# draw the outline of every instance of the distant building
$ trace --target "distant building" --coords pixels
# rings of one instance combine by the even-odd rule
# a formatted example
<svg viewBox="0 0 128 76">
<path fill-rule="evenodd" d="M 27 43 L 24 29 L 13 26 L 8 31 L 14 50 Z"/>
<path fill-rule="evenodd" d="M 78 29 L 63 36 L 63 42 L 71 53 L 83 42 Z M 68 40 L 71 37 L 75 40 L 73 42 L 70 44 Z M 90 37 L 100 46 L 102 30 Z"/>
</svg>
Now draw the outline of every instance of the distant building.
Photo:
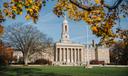
<svg viewBox="0 0 128 76">
<path fill-rule="evenodd" d="M 45 59 L 51 61 L 53 61 L 54 57 L 53 56 L 53 47 L 45 49 L 46 52 L 42 51 L 44 50 L 37 52 L 33 53 L 35 54 L 30 55 L 28 59 L 28 63 L 34 63 L 36 60 L 41 59 Z M 13 53 L 13 57 L 15 57 L 16 61 L 13 61 L 13 63 L 18 63 L 22 61 L 23 61 L 23 53 L 21 51 L 15 50 Z"/>
<path fill-rule="evenodd" d="M 110 63 L 109 50 L 109 48 L 101 47 L 100 47 L 96 50 L 94 45 L 96 44 L 92 45 L 94 46 L 91 45 L 88 49 L 88 55 L 87 52 L 87 47 L 85 45 L 71 42 L 69 34 L 68 20 L 67 22 L 66 18 L 65 16 L 63 23 L 62 24 L 62 29 L 61 38 L 59 42 L 55 43 L 54 56 L 54 64 L 57 65 L 80 65 L 87 64 L 87 61 L 89 61 L 89 62 L 93 60 L 102 61 L 104 61 L 106 63 Z"/>
</svg>

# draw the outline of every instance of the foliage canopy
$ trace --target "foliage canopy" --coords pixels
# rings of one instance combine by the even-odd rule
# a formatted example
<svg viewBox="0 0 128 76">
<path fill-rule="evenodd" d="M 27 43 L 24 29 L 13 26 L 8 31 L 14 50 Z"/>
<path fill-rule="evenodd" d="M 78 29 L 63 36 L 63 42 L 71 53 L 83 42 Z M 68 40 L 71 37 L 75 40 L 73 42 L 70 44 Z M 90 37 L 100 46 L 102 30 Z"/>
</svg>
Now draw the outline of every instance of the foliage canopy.
<svg viewBox="0 0 128 76">
<path fill-rule="evenodd" d="M 63 16 L 65 11 L 66 11 L 70 19 L 77 21 L 82 20 L 89 24 L 93 33 L 94 34 L 98 37 L 101 37 L 101 44 L 109 44 L 114 43 L 114 39 L 117 38 L 117 34 L 113 32 L 113 29 L 112 29 L 116 24 L 117 26 L 117 21 L 121 22 L 120 21 L 121 18 L 127 18 L 128 14 L 128 1 L 126 0 L 111 0 L 115 3 L 111 4 L 107 4 L 106 0 L 58 0 L 55 6 L 54 7 L 53 12 L 58 16 Z M 24 9 L 25 9 L 27 13 L 25 17 L 26 19 L 27 20 L 32 19 L 34 23 L 36 23 L 38 19 L 39 13 L 43 5 L 45 6 L 47 1 L 51 1 L 49 0 L 10 0 L 10 2 L 5 2 L 3 5 L 4 9 L 2 10 L 0 10 L 0 23 L 4 21 L 4 18 L 3 13 L 6 16 L 11 17 L 9 18 L 15 19 L 16 15 L 22 15 Z M 2 31 L 2 30 L 0 31 L 1 33 Z M 118 29 L 117 30 L 118 32 Z"/>
<path fill-rule="evenodd" d="M 99 43 L 104 44 L 110 45 L 115 42 L 114 41 L 114 40 L 117 36 L 117 34 L 113 32 L 113 26 L 117 25 L 117 20 L 120 20 L 122 17 L 125 18 L 128 16 L 128 8 L 127 4 L 128 4 L 127 0 L 115 0 L 115 2 L 112 6 L 107 4 L 106 0 L 58 0 L 58 2 L 54 8 L 54 13 L 58 16 L 62 16 L 64 13 L 66 11 L 70 19 L 77 21 L 82 20 L 89 24 L 91 27 L 91 29 L 93 33 L 94 34 L 98 37 L 101 37 L 101 42 Z"/>
</svg>

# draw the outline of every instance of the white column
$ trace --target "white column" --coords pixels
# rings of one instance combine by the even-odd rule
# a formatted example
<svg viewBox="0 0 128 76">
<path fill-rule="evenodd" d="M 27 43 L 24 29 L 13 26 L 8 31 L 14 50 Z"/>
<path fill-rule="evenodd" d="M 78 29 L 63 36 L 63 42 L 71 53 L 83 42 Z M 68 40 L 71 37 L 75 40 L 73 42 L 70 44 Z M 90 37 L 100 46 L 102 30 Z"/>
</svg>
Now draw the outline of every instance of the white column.
<svg viewBox="0 0 128 76">
<path fill-rule="evenodd" d="M 61 63 L 62 59 L 62 52 L 60 47 L 59 50 L 60 48 L 59 53 L 59 60 Z"/>
<path fill-rule="evenodd" d="M 73 53 L 73 62 L 75 62 L 75 53 L 74 48 L 72 49 Z"/>
<path fill-rule="evenodd" d="M 64 63 L 66 61 L 65 56 L 65 48 L 63 48 L 63 55 Z"/>
<path fill-rule="evenodd" d="M 78 50 L 76 48 L 76 62 L 78 62 Z"/>
<path fill-rule="evenodd" d="M 77 54 L 76 53 L 76 49 L 74 49 L 75 55 L 74 54 L 75 58 L 75 64 L 76 62 Z"/>
<path fill-rule="evenodd" d="M 70 62 L 69 57 L 69 49 L 67 47 L 67 62 L 69 63 Z"/>
<path fill-rule="evenodd" d="M 73 50 L 71 48 L 71 63 L 73 63 Z"/>
<path fill-rule="evenodd" d="M 64 60 L 64 55 L 63 48 L 61 48 L 62 54 L 62 63 Z"/>
<path fill-rule="evenodd" d="M 78 64 L 79 62 L 79 49 L 77 49 L 77 54 Z"/>
<path fill-rule="evenodd" d="M 57 47 L 56 49 L 55 54 L 55 60 L 57 63 L 58 55 L 57 57 L 58 51 Z"/>
<path fill-rule="evenodd" d="M 80 51 L 81 55 L 81 61 L 83 64 L 83 54 L 82 56 L 83 52 L 82 54 L 83 51 L 81 47 L 81 53 Z"/>
<path fill-rule="evenodd" d="M 71 64 L 71 48 L 69 48 L 69 58 Z"/>
</svg>

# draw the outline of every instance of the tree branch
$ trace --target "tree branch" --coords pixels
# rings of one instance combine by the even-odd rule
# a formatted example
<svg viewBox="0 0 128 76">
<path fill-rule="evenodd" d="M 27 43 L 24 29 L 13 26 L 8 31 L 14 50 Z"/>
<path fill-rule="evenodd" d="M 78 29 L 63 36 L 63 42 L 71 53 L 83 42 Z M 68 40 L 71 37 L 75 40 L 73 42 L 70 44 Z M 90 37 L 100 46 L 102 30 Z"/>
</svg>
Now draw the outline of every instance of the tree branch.
<svg viewBox="0 0 128 76">
<path fill-rule="evenodd" d="M 114 9 L 115 9 L 121 4 L 123 0 L 117 0 L 114 4 L 113 6 L 109 6 L 105 4 L 103 5 L 107 8 L 111 10 Z"/>
<path fill-rule="evenodd" d="M 71 3 L 84 10 L 90 11 L 91 9 L 92 8 L 81 4 L 77 1 L 73 0 L 69 0 Z"/>
<path fill-rule="evenodd" d="M 71 3 L 84 10 L 90 11 L 96 6 L 89 7 L 85 5 L 83 5 L 77 1 L 73 0 L 69 0 Z M 105 7 L 111 10 L 116 8 L 121 4 L 123 0 L 118 0 L 113 4 L 115 5 L 109 6 L 106 4 L 104 4 L 104 8 Z"/>
</svg>

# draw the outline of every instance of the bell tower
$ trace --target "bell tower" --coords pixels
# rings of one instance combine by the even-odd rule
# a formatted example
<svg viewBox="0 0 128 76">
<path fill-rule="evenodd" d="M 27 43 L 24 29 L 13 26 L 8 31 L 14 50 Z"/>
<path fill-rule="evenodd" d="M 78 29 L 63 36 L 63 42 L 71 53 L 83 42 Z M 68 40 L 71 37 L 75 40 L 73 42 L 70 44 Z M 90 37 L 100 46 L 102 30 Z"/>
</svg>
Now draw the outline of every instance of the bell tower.
<svg viewBox="0 0 128 76">
<path fill-rule="evenodd" d="M 70 42 L 69 34 L 68 31 L 69 33 L 68 21 L 66 20 L 66 16 L 65 14 L 64 19 L 62 25 L 62 29 L 61 38 L 61 42 L 66 43 Z"/>
</svg>

